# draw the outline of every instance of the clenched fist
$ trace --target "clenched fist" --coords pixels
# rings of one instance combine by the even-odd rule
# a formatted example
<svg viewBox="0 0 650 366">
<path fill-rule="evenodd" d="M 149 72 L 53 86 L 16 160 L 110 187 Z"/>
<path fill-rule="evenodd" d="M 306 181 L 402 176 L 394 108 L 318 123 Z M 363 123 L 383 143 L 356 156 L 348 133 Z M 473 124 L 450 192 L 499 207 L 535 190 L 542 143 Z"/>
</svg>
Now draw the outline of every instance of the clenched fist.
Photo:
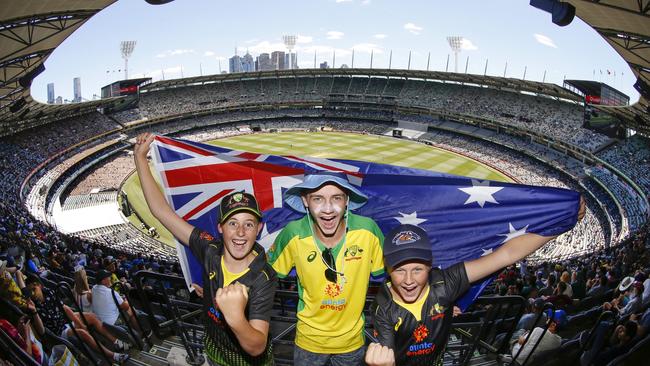
<svg viewBox="0 0 650 366">
<path fill-rule="evenodd" d="M 223 288 L 218 289 L 216 294 L 215 301 L 219 309 L 223 314 L 228 323 L 233 320 L 240 319 L 244 316 L 245 309 L 248 299 L 248 288 L 238 282 L 236 282 Z"/>
<path fill-rule="evenodd" d="M 366 352 L 365 361 L 368 366 L 395 366 L 395 360 L 394 351 L 390 348 L 382 345 L 378 343 L 371 343 L 368 347 Z"/>
</svg>

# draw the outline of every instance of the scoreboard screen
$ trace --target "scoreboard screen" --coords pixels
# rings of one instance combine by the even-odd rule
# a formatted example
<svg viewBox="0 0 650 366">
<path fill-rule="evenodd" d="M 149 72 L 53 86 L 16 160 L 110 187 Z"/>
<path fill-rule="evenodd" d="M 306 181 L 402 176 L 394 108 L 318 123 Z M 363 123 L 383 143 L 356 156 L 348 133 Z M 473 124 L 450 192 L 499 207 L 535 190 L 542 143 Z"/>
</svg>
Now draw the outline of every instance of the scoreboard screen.
<svg viewBox="0 0 650 366">
<path fill-rule="evenodd" d="M 625 129 L 618 118 L 608 113 L 596 109 L 589 105 L 585 105 L 584 122 L 584 127 L 614 138 L 621 138 L 622 133 L 624 138 Z"/>
<path fill-rule="evenodd" d="M 151 78 L 141 78 L 139 79 L 134 79 L 118 81 L 108 85 L 102 87 L 101 92 L 101 97 L 106 98 L 129 95 L 133 95 L 138 93 L 140 86 L 147 83 L 151 81 Z"/>
</svg>

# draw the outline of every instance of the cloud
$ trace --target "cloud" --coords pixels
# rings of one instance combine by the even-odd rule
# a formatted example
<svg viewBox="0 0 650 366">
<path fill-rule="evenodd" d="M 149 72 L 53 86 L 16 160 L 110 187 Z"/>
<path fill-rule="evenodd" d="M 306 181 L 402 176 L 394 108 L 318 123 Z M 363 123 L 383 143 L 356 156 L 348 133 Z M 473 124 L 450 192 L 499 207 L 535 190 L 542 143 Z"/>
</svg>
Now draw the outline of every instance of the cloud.
<svg viewBox="0 0 650 366">
<path fill-rule="evenodd" d="M 335 0 L 337 4 L 338 3 L 350 2 L 353 0 Z"/>
<path fill-rule="evenodd" d="M 464 38 L 463 38 L 461 42 L 461 49 L 464 50 L 478 50 L 478 47 L 473 44 L 471 40 Z"/>
<path fill-rule="evenodd" d="M 387 35 L 385 34 L 376 34 L 372 36 L 376 39 L 383 39 L 387 38 Z"/>
<path fill-rule="evenodd" d="M 215 60 L 219 61 L 223 61 L 227 60 L 227 58 L 222 56 L 217 56 L 216 55 Z"/>
<path fill-rule="evenodd" d="M 286 49 L 285 45 L 281 42 L 277 42 L 273 43 L 269 41 L 262 41 L 258 43 L 247 47 L 237 47 L 238 54 L 243 54 L 248 51 L 249 53 L 254 54 L 266 53 L 270 53 L 274 51 L 285 51 Z"/>
<path fill-rule="evenodd" d="M 327 34 L 327 39 L 333 40 L 337 40 L 342 38 L 344 34 L 343 32 L 337 31 L 329 31 L 325 34 Z"/>
<path fill-rule="evenodd" d="M 535 38 L 537 42 L 543 45 L 554 48 L 558 48 L 557 47 L 553 40 L 550 38 L 544 35 L 538 34 L 534 34 L 534 38 Z"/>
<path fill-rule="evenodd" d="M 254 39 L 247 40 L 243 43 L 246 44 L 252 44 L 259 41 L 260 40 L 256 38 Z"/>
<path fill-rule="evenodd" d="M 409 23 L 411 22 L 404 24 L 403 28 L 410 32 L 411 33 L 417 35 L 419 35 L 423 29 L 423 28 L 418 26 L 413 23 Z"/>
<path fill-rule="evenodd" d="M 204 54 L 204 56 L 209 57 L 214 56 L 215 54 L 215 52 L 211 51 L 206 51 Z"/>
<path fill-rule="evenodd" d="M 162 53 L 156 55 L 155 57 L 158 58 L 163 58 L 185 54 L 192 54 L 196 53 L 195 50 L 191 49 L 176 49 L 172 50 L 167 50 Z"/>
<path fill-rule="evenodd" d="M 356 54 L 358 52 L 371 54 L 369 53 L 373 52 L 376 54 L 380 54 L 383 53 L 383 48 L 375 44 L 369 43 L 360 43 L 362 44 L 357 44 L 351 47 L 354 50 Z"/>
<path fill-rule="evenodd" d="M 364 5 L 369 5 L 371 2 L 371 0 L 362 0 L 361 4 Z"/>
</svg>

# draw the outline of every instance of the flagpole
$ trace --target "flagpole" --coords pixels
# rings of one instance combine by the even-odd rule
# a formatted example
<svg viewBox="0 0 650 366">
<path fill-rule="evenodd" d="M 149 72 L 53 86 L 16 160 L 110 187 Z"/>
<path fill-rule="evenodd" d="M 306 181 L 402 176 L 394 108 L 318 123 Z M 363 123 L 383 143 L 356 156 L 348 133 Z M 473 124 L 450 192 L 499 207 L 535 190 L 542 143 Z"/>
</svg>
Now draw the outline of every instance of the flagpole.
<svg viewBox="0 0 650 366">
<path fill-rule="evenodd" d="M 524 71 L 523 75 L 523 79 L 521 80 L 526 80 L 526 77 L 527 67 L 526 65 Z"/>
<path fill-rule="evenodd" d="M 389 64 L 388 68 L 390 71 L 392 64 L 392 49 L 390 52 L 389 60 Z"/>
<path fill-rule="evenodd" d="M 486 58 L 485 66 L 484 71 L 484 75 L 485 77 L 487 73 L 488 63 L 488 59 Z"/>
<path fill-rule="evenodd" d="M 450 57 L 448 53 L 446 65 L 445 72 L 448 72 L 449 61 L 449 57 Z"/>
<path fill-rule="evenodd" d="M 429 52 L 428 55 L 427 61 L 427 65 L 426 70 L 429 71 L 430 62 L 430 58 L 431 52 Z"/>
<path fill-rule="evenodd" d="M 411 58 L 411 51 L 409 51 L 409 55 L 407 67 L 407 70 L 410 70 Z"/>
<path fill-rule="evenodd" d="M 354 47 L 352 50 L 351 68 L 354 68 L 354 54 L 355 56 Z"/>
<path fill-rule="evenodd" d="M 374 50 L 375 49 L 371 49 L 370 65 L 370 69 L 372 69 L 373 62 Z"/>
<path fill-rule="evenodd" d="M 468 69 L 469 57 L 470 56 L 467 56 L 465 70 L 465 74 L 467 74 Z"/>
</svg>

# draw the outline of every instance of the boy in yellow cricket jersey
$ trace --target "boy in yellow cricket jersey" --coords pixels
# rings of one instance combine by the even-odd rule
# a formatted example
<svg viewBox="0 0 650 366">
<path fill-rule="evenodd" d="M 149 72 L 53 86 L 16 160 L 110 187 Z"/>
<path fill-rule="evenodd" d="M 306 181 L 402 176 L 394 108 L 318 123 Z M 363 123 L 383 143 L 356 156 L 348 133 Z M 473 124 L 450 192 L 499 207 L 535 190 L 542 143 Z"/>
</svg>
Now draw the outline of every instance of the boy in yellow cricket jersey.
<svg viewBox="0 0 650 366">
<path fill-rule="evenodd" d="M 364 353 L 364 318 L 362 314 L 370 275 L 378 276 L 383 274 L 384 268 L 382 247 L 383 236 L 378 226 L 372 219 L 349 212 L 364 205 L 368 198 L 349 182 L 344 176 L 333 173 L 307 175 L 304 181 L 286 191 L 284 200 L 292 209 L 306 214 L 303 218 L 289 223 L 280 233 L 268 253 L 268 260 L 280 277 L 287 276 L 294 266 L 297 272 L 299 300 L 297 311 L 297 326 L 294 353 L 294 365 L 361 365 Z"/>
</svg>

